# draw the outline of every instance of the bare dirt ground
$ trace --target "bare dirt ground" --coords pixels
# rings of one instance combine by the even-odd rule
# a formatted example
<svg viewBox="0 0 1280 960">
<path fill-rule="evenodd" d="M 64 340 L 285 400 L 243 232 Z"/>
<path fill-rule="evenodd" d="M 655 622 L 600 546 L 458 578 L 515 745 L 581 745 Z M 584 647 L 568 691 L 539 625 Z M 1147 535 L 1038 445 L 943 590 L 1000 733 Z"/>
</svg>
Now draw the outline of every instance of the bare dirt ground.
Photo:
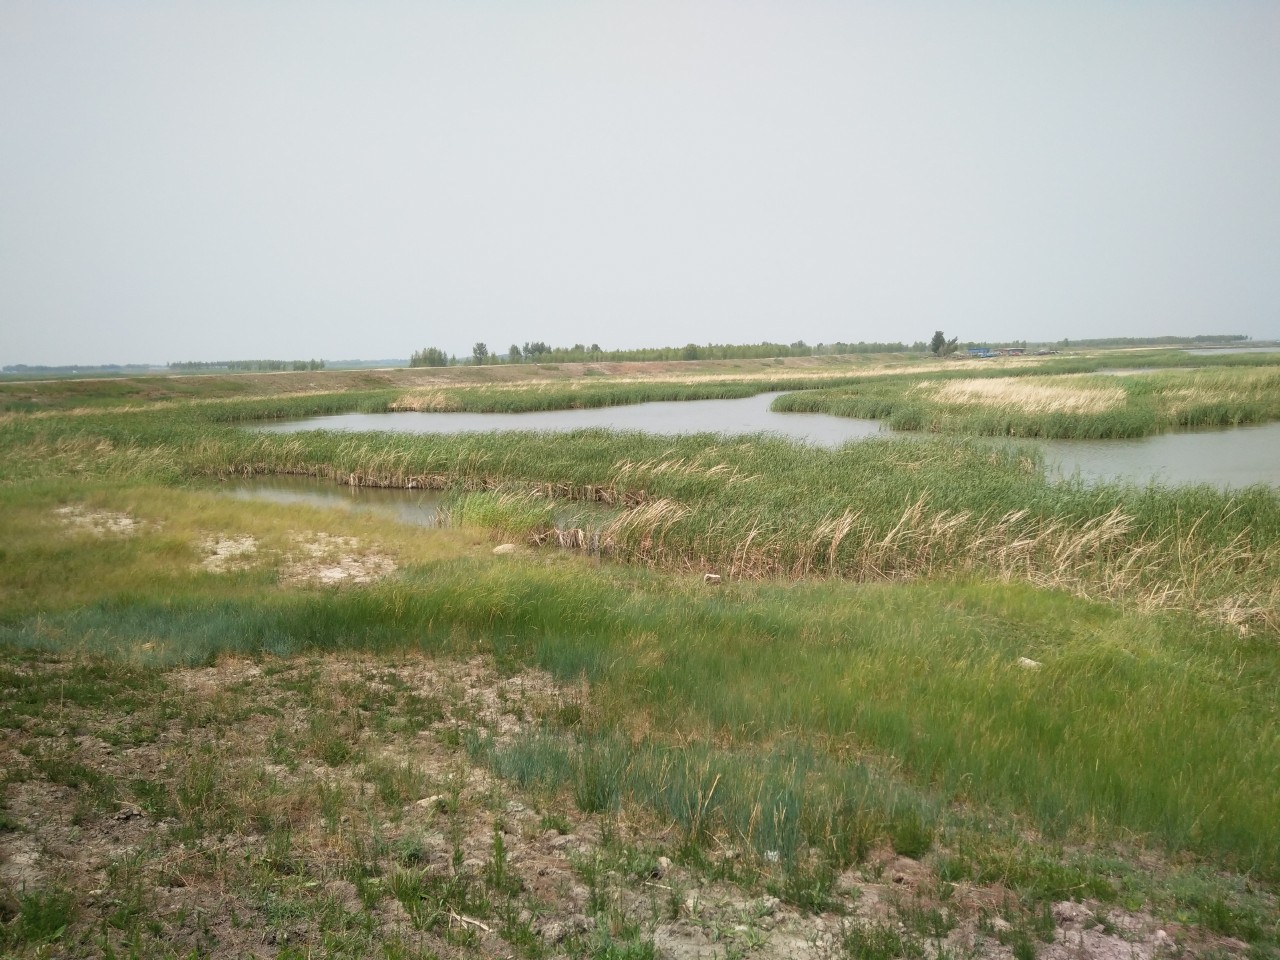
<svg viewBox="0 0 1280 960">
<path fill-rule="evenodd" d="M 878 849 L 840 877 L 828 909 L 808 913 L 771 892 L 770 865 L 736 849 L 731 838 L 714 838 L 691 858 L 674 828 L 634 809 L 584 815 L 567 795 L 497 779 L 485 762 L 486 752 L 526 733 L 583 714 L 585 689 L 559 686 L 535 671 L 505 677 L 484 661 L 431 660 L 418 655 L 226 662 L 165 673 L 35 654 L 14 654 L 0 666 L 0 769 L 5 770 L 0 811 L 0 954 L 16 956 L 393 957 L 654 957 L 687 958 L 965 957 L 1136 960 L 1204 953 L 1243 954 L 1246 944 L 1108 905 L 1062 900 L 1038 919 L 1033 937 L 1007 889 L 941 881 L 935 866 Z"/>
<path fill-rule="evenodd" d="M 68 505 L 55 509 L 55 514 L 67 528 L 100 536 L 131 536 L 143 530 L 143 523 L 124 513 L 105 510 L 94 510 L 81 505 Z"/>
</svg>

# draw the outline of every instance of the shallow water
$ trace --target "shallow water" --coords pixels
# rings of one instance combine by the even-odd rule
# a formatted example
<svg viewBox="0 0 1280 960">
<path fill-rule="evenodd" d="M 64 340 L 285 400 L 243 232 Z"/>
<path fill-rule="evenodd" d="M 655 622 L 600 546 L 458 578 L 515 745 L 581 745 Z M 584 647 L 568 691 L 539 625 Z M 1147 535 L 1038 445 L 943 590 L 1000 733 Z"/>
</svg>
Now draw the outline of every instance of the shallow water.
<svg viewBox="0 0 1280 960">
<path fill-rule="evenodd" d="M 1273 353 L 1280 352 L 1280 346 L 1243 346 L 1239 347 L 1205 348 L 1186 349 L 1187 353 L 1198 355 L 1233 354 L 1240 353 L 1250 354 L 1255 353 Z"/>
<path fill-rule="evenodd" d="M 595 428 L 666 435 L 678 435 L 705 432 L 738 435 L 765 432 L 825 446 L 836 446 L 883 433 L 880 422 L 807 413 L 775 413 L 768 408 L 779 393 L 773 392 L 742 399 L 655 402 L 597 408 L 519 413 L 417 413 L 345 414 L 255 425 L 256 430 L 287 433 L 318 429 L 349 431 L 383 431 L 426 434 L 472 433 L 498 431 L 567 431 Z"/>
<path fill-rule="evenodd" d="M 1280 488 L 1280 422 L 1224 429 L 1171 433 L 1136 439 L 1034 441 L 1043 452 L 1049 475 L 1067 477 L 1078 474 L 1087 481 L 1127 480 L 1142 484 L 1157 483 L 1168 485 L 1208 484 L 1220 488 L 1239 488 L 1259 484 Z"/>
<path fill-rule="evenodd" d="M 511 430 L 567 431 L 593 427 L 670 435 L 704 432 L 738 435 L 764 432 L 830 448 L 883 436 L 921 437 L 915 433 L 894 433 L 874 421 L 804 413 L 776 413 L 768 409 L 777 392 L 744 399 L 662 402 L 592 409 L 510 414 L 426 413 L 348 414 L 258 425 L 253 429 L 285 433 L 319 429 L 350 431 L 383 431 L 438 434 Z M 1019 443 L 1041 449 L 1051 476 L 1069 477 L 1077 474 L 1086 481 L 1126 481 L 1175 485 L 1204 483 L 1226 489 L 1261 484 L 1280 488 L 1280 423 L 1217 430 L 1173 433 L 1132 440 L 990 440 L 996 444 Z"/>
<path fill-rule="evenodd" d="M 378 515 L 404 523 L 429 527 L 437 525 L 437 513 L 442 494 L 437 491 L 352 487 L 316 478 L 296 476 L 260 476 L 230 481 L 223 485 L 221 492 L 237 499 L 264 501 L 279 504 L 302 504 Z"/>
</svg>

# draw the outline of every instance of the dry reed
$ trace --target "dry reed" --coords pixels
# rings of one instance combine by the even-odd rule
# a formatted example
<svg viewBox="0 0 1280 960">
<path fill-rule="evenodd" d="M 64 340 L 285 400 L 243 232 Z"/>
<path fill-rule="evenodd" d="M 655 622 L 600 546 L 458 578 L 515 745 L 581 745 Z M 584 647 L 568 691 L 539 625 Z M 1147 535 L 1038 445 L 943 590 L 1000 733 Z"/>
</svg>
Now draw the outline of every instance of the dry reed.
<svg viewBox="0 0 1280 960">
<path fill-rule="evenodd" d="M 1011 378 L 957 380 L 939 384 L 927 382 L 920 384 L 920 389 L 932 390 L 934 399 L 941 403 L 1016 409 L 1025 413 L 1100 413 L 1119 408 L 1126 402 L 1126 392 L 1119 387 L 1064 386 L 1037 378 Z"/>
</svg>

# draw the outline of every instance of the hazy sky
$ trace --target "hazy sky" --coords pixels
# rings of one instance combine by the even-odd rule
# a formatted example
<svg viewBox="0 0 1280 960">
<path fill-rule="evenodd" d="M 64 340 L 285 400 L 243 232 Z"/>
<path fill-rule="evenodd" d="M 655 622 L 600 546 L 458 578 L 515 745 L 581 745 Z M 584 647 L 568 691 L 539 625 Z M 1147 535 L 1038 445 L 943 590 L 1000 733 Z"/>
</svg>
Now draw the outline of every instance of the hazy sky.
<svg viewBox="0 0 1280 960">
<path fill-rule="evenodd" d="M 705 342 L 926 340 L 936 327 L 967 340 L 1235 332 L 1280 337 L 1280 3 L 1221 0 L 1007 2 L 569 2 L 70 2 L 0 0 L 0 363 L 92 363 L 274 357 L 400 358 L 427 344 L 465 355 L 478 339 L 497 352 L 528 340 L 621 347 Z"/>
</svg>

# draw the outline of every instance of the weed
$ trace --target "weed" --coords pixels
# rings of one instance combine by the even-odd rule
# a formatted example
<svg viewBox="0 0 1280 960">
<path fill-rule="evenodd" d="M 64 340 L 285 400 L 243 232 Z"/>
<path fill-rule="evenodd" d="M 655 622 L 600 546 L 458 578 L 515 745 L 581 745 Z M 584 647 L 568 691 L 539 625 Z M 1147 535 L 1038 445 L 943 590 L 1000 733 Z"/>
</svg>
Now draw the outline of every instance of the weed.
<svg viewBox="0 0 1280 960">
<path fill-rule="evenodd" d="M 375 760 L 364 763 L 364 777 L 374 785 L 379 797 L 388 807 L 398 810 L 411 800 L 420 797 L 425 793 L 427 781 L 423 772 L 412 764 L 393 761 Z"/>
<path fill-rule="evenodd" d="M 11 925 L 9 935 L 17 945 L 36 945 L 58 940 L 76 917 L 76 897 L 72 891 L 56 887 L 19 895 L 18 915 Z"/>
<path fill-rule="evenodd" d="M 818 914 L 830 911 L 838 904 L 835 891 L 838 874 L 833 864 L 825 861 L 810 864 L 796 863 L 787 866 L 780 880 L 770 881 L 767 886 L 772 894 L 806 912 Z"/>
<path fill-rule="evenodd" d="M 905 928 L 918 935 L 940 941 L 957 926 L 957 919 L 951 912 L 915 901 L 896 905 L 896 914 Z"/>
<path fill-rule="evenodd" d="M 511 872 L 502 827 L 495 822 L 493 831 L 490 856 L 484 867 L 486 887 L 492 895 L 510 897 L 519 892 L 521 885 L 519 878 Z"/>
<path fill-rule="evenodd" d="M 913 806 L 901 811 L 895 811 L 889 823 L 889 835 L 895 851 L 902 856 L 915 860 L 921 859 L 933 845 L 935 831 L 933 825 L 927 822 L 918 809 Z"/>
<path fill-rule="evenodd" d="M 549 812 L 542 815 L 539 822 L 539 828 L 543 831 L 551 830 L 561 835 L 572 834 L 573 826 L 570 820 L 563 813 Z"/>
<path fill-rule="evenodd" d="M 908 937 L 904 938 L 900 932 L 886 924 L 853 924 L 845 928 L 842 940 L 844 955 L 849 960 L 913 960 L 921 960 L 926 954 L 922 944 Z"/>
<path fill-rule="evenodd" d="M 1198 921 L 1213 932 L 1255 943 L 1263 938 L 1265 929 L 1263 920 L 1254 910 L 1236 908 L 1220 895 L 1201 903 L 1196 910 Z"/>
</svg>

